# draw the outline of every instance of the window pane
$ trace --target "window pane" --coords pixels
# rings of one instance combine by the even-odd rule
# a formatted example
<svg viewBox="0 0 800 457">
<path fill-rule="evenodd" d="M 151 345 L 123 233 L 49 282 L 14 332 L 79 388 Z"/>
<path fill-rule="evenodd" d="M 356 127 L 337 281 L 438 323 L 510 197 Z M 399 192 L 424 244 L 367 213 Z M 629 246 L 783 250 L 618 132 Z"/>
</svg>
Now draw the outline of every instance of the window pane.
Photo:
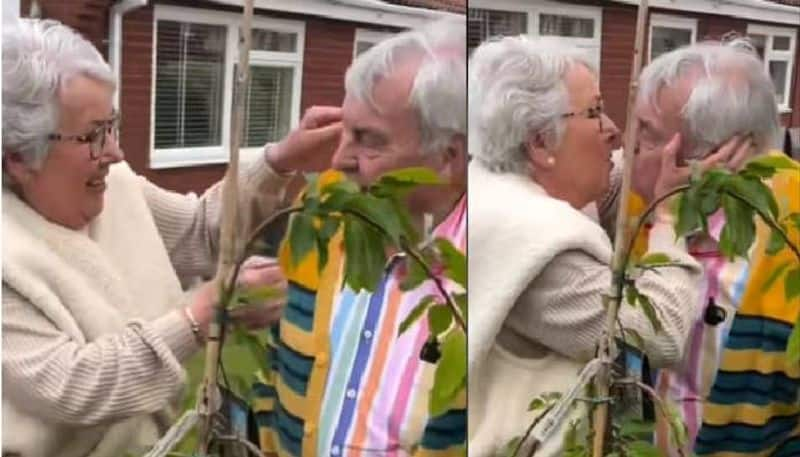
<svg viewBox="0 0 800 457">
<path fill-rule="evenodd" d="M 268 142 L 280 140 L 289 132 L 293 88 L 294 68 L 261 66 L 251 66 L 246 108 L 246 120 L 244 136 L 244 147 L 259 147 Z"/>
<path fill-rule="evenodd" d="M 540 35 L 550 35 L 566 37 L 594 38 L 594 21 L 591 19 L 559 15 L 541 14 L 539 30 Z"/>
<path fill-rule="evenodd" d="M 766 44 L 766 36 L 759 34 L 749 34 L 748 37 L 751 41 L 757 52 L 761 60 L 764 60 Z"/>
<path fill-rule="evenodd" d="M 279 32 L 260 29 L 255 29 L 252 31 L 253 39 L 251 49 L 256 50 L 280 52 L 296 52 L 297 48 L 297 34 L 290 32 Z"/>
<path fill-rule="evenodd" d="M 478 9 L 476 8 L 468 8 L 468 47 L 470 51 L 476 47 L 483 41 L 493 36 L 516 36 L 527 32 L 527 13 Z"/>
<path fill-rule="evenodd" d="M 157 25 L 155 121 L 155 148 L 171 148 L 221 145 L 221 114 L 224 78 L 224 55 L 226 31 L 224 26 L 184 23 L 172 21 L 158 21 Z"/>
<path fill-rule="evenodd" d="M 773 36 L 773 42 L 772 49 L 775 50 L 787 51 L 790 50 L 790 37 L 786 36 Z"/>
<path fill-rule="evenodd" d="M 651 51 L 650 56 L 651 60 L 656 58 L 660 55 L 686 45 L 691 44 L 691 30 L 687 29 L 659 26 L 652 27 L 652 35 L 650 39 L 651 45 Z"/>
<path fill-rule="evenodd" d="M 788 62 L 784 61 L 769 61 L 769 73 L 775 87 L 777 103 L 784 104 L 785 100 L 785 90 L 788 66 Z"/>
</svg>

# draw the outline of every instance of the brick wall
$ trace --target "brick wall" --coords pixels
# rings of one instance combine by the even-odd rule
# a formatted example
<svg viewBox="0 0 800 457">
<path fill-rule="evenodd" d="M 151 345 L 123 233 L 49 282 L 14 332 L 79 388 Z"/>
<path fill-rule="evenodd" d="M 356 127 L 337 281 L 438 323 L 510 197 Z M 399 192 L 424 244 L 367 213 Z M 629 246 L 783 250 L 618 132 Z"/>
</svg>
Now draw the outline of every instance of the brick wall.
<svg viewBox="0 0 800 457">
<path fill-rule="evenodd" d="M 38 0 L 42 18 L 50 18 L 55 19 L 77 30 L 96 46 L 105 57 L 107 57 L 108 39 L 108 13 L 112 0 Z M 20 14 L 24 17 L 28 16 L 31 6 L 31 0 L 20 0 Z"/>
</svg>

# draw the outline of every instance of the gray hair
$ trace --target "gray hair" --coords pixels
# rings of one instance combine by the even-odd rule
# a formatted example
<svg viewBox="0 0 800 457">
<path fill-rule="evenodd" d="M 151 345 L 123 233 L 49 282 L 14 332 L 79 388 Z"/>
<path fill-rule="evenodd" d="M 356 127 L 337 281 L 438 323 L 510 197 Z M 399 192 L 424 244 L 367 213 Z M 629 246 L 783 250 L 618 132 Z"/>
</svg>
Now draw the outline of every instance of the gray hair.
<svg viewBox="0 0 800 457">
<path fill-rule="evenodd" d="M 49 152 L 49 142 L 47 135 L 58 129 L 60 112 L 59 91 L 74 77 L 80 75 L 87 76 L 115 87 L 116 81 L 108 65 L 94 46 L 74 30 L 53 20 L 19 19 L 11 23 L 5 23 L 2 38 L 2 112 L 3 116 L 2 135 L 3 150 L 19 153 L 26 161 L 34 166 L 39 166 Z"/>
<path fill-rule="evenodd" d="M 549 38 L 532 38 L 521 35 L 488 40 L 476 48 L 470 61 L 469 90 L 469 149 L 474 158 L 492 170 L 498 172 L 526 173 L 528 160 L 524 147 L 531 135 L 541 134 L 547 145 L 555 148 L 562 142 L 565 126 L 562 114 L 569 111 L 570 99 L 564 80 L 567 73 L 574 65 L 581 64 L 596 74 L 596 69 L 589 56 L 580 49 Z"/>
<path fill-rule="evenodd" d="M 467 126 L 466 111 L 466 27 L 463 19 L 446 19 L 434 22 L 424 27 L 400 33 L 380 42 L 355 59 L 345 75 L 345 86 L 347 94 L 367 103 L 374 109 L 378 109 L 373 99 L 373 90 L 378 81 L 388 76 L 402 63 L 410 59 L 422 57 L 422 61 L 417 71 L 409 96 L 410 104 L 417 114 L 421 130 L 421 148 L 424 153 L 443 150 L 455 135 L 466 136 Z"/>
<path fill-rule="evenodd" d="M 673 87 L 688 78 L 697 78 L 691 89 L 681 113 L 682 122 L 681 133 L 685 142 L 685 156 L 689 159 L 701 159 L 736 134 L 752 134 L 754 142 L 760 153 L 773 146 L 778 132 L 779 122 L 776 98 L 773 83 L 751 46 L 739 39 L 724 43 L 708 41 L 684 47 L 662 55 L 651 62 L 640 75 L 640 100 L 646 100 L 658 113 L 657 95 L 662 87 Z"/>
</svg>

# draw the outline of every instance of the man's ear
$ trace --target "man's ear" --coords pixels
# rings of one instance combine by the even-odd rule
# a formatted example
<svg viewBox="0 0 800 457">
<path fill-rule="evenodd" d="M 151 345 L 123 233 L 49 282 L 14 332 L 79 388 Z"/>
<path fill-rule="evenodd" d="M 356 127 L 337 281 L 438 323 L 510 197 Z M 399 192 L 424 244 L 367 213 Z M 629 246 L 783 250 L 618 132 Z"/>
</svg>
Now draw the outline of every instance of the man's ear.
<svg viewBox="0 0 800 457">
<path fill-rule="evenodd" d="M 441 155 L 442 165 L 440 175 L 447 182 L 454 185 L 466 185 L 467 167 L 468 161 L 466 147 L 466 139 L 464 135 L 457 134 L 452 136 L 448 144 Z"/>
<path fill-rule="evenodd" d="M 526 155 L 535 169 L 542 170 L 552 170 L 555 166 L 555 157 L 552 150 L 548 147 L 542 133 L 540 133 L 530 135 L 524 146 Z"/>
<path fill-rule="evenodd" d="M 30 181 L 34 176 L 34 171 L 30 165 L 24 160 L 21 154 L 13 151 L 10 151 L 3 149 L 2 163 L 4 174 L 12 180 L 12 185 L 21 185 Z"/>
</svg>

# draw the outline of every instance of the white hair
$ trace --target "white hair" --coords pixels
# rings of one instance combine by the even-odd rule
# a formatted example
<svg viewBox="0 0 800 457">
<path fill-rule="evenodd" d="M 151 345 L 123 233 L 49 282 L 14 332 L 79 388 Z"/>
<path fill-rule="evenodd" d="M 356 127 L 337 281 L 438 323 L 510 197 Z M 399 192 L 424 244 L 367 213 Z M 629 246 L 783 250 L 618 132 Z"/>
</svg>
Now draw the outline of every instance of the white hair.
<svg viewBox="0 0 800 457">
<path fill-rule="evenodd" d="M 59 91 L 74 77 L 80 75 L 87 76 L 115 87 L 116 81 L 108 65 L 94 46 L 74 30 L 53 20 L 19 19 L 12 23 L 4 23 L 2 38 L 2 112 L 3 116 L 2 135 L 3 150 L 15 152 L 34 167 L 42 163 L 49 150 L 48 135 L 55 132 L 59 125 Z"/>
<path fill-rule="evenodd" d="M 574 65 L 581 64 L 596 74 L 596 70 L 588 55 L 578 48 L 564 44 L 552 38 L 532 38 L 522 35 L 515 37 L 505 37 L 486 41 L 475 49 L 469 64 L 469 149 L 474 158 L 492 170 L 498 172 L 526 173 L 528 160 L 524 147 L 531 135 L 540 134 L 550 147 L 556 148 L 561 142 L 565 128 L 563 114 L 569 111 L 570 99 L 564 80 L 567 73 Z"/>
<path fill-rule="evenodd" d="M 463 19 L 447 19 L 434 22 L 424 27 L 399 33 L 377 44 L 355 59 L 345 75 L 346 94 L 367 103 L 374 109 L 378 110 L 373 97 L 374 86 L 382 79 L 392 74 L 399 65 L 411 59 L 422 58 L 409 95 L 409 103 L 417 114 L 421 130 L 421 148 L 424 154 L 443 150 L 455 135 L 466 136 L 467 127 L 466 110 L 466 27 Z"/>
<path fill-rule="evenodd" d="M 682 82 L 694 80 L 686 102 L 680 113 L 682 120 L 681 135 L 686 144 L 684 151 L 687 159 L 701 159 L 735 135 L 752 134 L 755 146 L 762 152 L 773 146 L 778 132 L 779 120 L 774 86 L 762 63 L 754 53 L 753 48 L 740 40 L 735 40 L 727 43 L 704 42 L 680 48 L 660 56 L 649 64 L 640 75 L 640 99 L 647 102 L 659 113 L 657 100 L 659 89 L 666 87 L 674 87 Z"/>
</svg>

